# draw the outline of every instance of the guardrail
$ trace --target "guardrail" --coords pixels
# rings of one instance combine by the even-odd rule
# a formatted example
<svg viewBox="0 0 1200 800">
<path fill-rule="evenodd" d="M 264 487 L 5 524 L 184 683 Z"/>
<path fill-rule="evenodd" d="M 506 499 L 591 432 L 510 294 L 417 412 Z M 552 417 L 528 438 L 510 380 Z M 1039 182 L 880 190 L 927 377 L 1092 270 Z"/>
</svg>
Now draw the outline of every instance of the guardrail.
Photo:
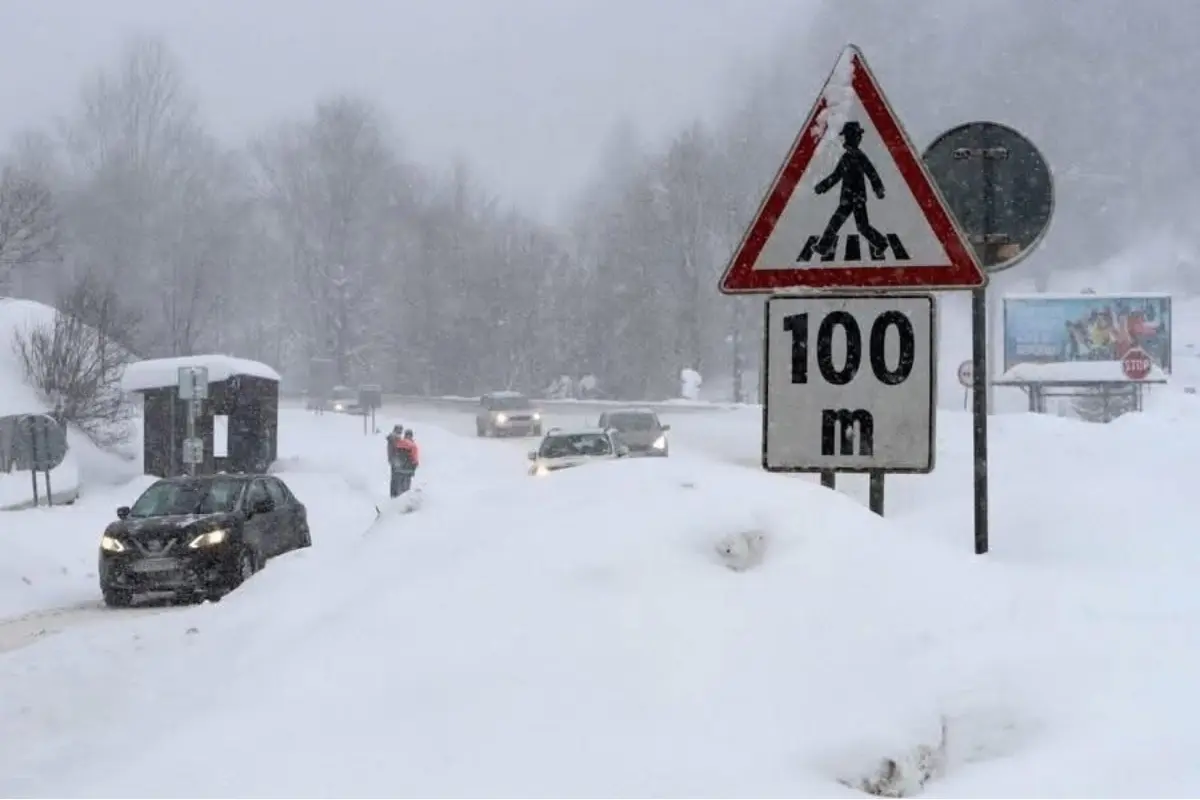
<svg viewBox="0 0 1200 800">
<path fill-rule="evenodd" d="M 724 403 L 678 400 L 650 402 L 638 401 L 622 401 L 595 399 L 546 399 L 530 398 L 533 405 L 539 409 L 567 412 L 597 413 L 618 408 L 647 408 L 659 413 L 704 413 L 725 412 L 758 407 L 750 404 Z M 454 396 L 430 397 L 394 394 L 383 394 L 384 406 L 402 406 L 463 411 L 472 411 L 479 407 L 479 398 Z M 283 396 L 286 401 L 303 402 L 303 397 L 293 396 Z"/>
</svg>

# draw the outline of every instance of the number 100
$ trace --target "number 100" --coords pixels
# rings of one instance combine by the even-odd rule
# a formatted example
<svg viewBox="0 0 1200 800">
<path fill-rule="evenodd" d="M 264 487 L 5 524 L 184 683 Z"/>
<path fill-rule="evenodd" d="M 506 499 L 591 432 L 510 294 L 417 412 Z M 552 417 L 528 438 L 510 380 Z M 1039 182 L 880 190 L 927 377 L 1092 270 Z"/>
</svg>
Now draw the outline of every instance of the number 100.
<svg viewBox="0 0 1200 800">
<path fill-rule="evenodd" d="M 878 381 L 886 385 L 898 385 L 908 379 L 914 367 L 915 355 L 915 335 L 911 320 L 902 311 L 891 310 L 880 313 L 871 326 L 868 344 L 868 358 L 872 372 Z M 825 315 L 816 332 L 816 363 L 821 376 L 830 385 L 846 385 L 855 379 L 862 364 L 863 354 L 863 337 L 857 319 L 848 312 L 837 310 Z M 782 319 L 784 331 L 791 333 L 791 383 L 796 384 L 807 384 L 809 375 L 809 313 L 788 315 Z M 893 326 L 899 335 L 899 359 L 894 369 L 887 364 L 885 350 L 887 333 Z M 846 354 L 844 364 L 839 368 L 834 365 L 832 347 L 834 330 L 840 327 L 846 338 Z"/>
</svg>

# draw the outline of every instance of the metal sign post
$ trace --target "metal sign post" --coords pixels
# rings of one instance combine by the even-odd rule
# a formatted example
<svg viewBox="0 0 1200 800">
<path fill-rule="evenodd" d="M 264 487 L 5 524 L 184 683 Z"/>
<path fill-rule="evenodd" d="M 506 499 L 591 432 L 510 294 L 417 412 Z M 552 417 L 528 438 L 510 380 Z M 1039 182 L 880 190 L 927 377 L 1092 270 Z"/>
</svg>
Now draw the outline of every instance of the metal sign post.
<svg viewBox="0 0 1200 800">
<path fill-rule="evenodd" d="M 382 406 L 382 386 L 373 384 L 364 384 L 359 387 L 358 394 L 359 407 L 363 414 L 364 424 L 364 434 L 369 436 L 371 432 L 378 433 L 376 425 L 376 411 Z"/>
<path fill-rule="evenodd" d="M 954 128 L 940 135 L 923 154 L 923 160 L 933 176 L 946 203 L 974 247 L 977 260 L 989 274 L 1008 269 L 1026 257 L 1039 244 L 1048 229 L 1054 206 L 1053 180 L 1049 165 L 1033 143 L 1011 127 L 991 122 L 971 122 Z M 974 445 L 974 535 L 976 555 L 989 550 L 988 515 L 988 429 L 989 399 L 987 287 L 972 290 L 973 433 Z"/>
<path fill-rule="evenodd" d="M 31 483 L 34 505 L 40 505 L 42 490 L 38 481 L 38 472 L 43 473 L 44 489 L 48 506 L 53 504 L 52 494 L 51 471 L 64 460 L 67 448 L 65 432 L 57 420 L 46 414 L 30 414 L 20 416 L 17 420 L 15 429 L 16 443 L 22 461 L 28 464 L 31 474 Z"/>
<path fill-rule="evenodd" d="M 178 373 L 178 386 L 179 398 L 187 403 L 186 434 L 182 450 L 183 461 L 190 476 L 195 476 L 197 465 L 203 463 L 204 457 L 203 439 L 196 437 L 195 423 L 200 411 L 200 404 L 208 398 L 208 372 L 206 367 L 180 367 Z"/>
</svg>

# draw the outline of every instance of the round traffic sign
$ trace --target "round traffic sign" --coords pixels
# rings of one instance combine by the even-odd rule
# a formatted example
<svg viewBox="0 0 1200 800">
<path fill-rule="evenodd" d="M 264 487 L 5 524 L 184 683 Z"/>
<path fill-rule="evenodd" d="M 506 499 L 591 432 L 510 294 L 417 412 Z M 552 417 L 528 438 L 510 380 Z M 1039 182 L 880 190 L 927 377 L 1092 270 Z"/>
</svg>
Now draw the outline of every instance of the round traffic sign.
<svg viewBox="0 0 1200 800">
<path fill-rule="evenodd" d="M 1052 174 L 1047 161 L 1033 143 L 1013 128 L 998 123 L 979 121 L 958 126 L 939 135 L 923 154 L 923 160 L 947 205 L 974 249 L 981 263 L 989 273 L 1008 269 L 1026 257 L 1040 242 L 1048 229 L 1054 206 L 1054 190 Z"/>
<path fill-rule="evenodd" d="M 1153 361 L 1147 352 L 1140 348 L 1131 348 L 1121 359 L 1122 372 L 1126 378 L 1132 381 L 1140 381 L 1148 377 L 1153 366 Z"/>
<path fill-rule="evenodd" d="M 972 388 L 974 383 L 973 378 L 973 363 L 970 359 L 959 364 L 957 371 L 957 378 L 961 385 L 966 388 Z"/>
</svg>

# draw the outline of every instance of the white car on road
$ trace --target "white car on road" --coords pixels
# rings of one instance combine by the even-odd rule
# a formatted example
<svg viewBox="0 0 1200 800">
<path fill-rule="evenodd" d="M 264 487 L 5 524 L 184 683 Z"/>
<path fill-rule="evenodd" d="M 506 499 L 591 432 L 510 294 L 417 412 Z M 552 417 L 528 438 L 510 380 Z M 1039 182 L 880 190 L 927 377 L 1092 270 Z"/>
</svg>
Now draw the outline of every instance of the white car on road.
<svg viewBox="0 0 1200 800">
<path fill-rule="evenodd" d="M 546 434 L 537 449 L 529 452 L 528 456 L 531 463 L 529 474 L 539 476 L 548 474 L 553 471 L 579 466 L 590 462 L 622 458 L 629 454 L 629 448 L 620 441 L 615 430 L 596 428 L 565 429 L 552 427 Z"/>
</svg>

